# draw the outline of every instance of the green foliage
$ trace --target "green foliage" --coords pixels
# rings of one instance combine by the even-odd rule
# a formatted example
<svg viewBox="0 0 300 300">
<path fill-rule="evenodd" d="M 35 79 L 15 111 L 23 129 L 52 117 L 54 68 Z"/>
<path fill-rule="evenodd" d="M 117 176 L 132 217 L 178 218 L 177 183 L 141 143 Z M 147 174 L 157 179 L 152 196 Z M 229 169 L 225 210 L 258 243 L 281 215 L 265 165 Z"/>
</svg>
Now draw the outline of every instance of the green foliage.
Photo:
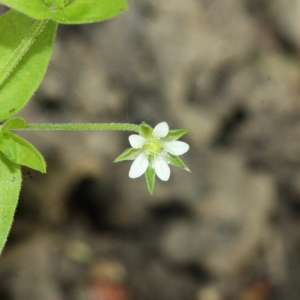
<svg viewBox="0 0 300 300">
<path fill-rule="evenodd" d="M 26 127 L 26 123 L 24 119 L 22 118 L 16 117 L 8 120 L 3 124 L 1 125 L 0 130 L 0 136 L 7 131 L 13 129 L 19 129 L 24 128 Z"/>
<path fill-rule="evenodd" d="M 45 161 L 43 157 L 35 147 L 27 141 L 17 135 L 10 132 L 6 132 L 1 136 L 0 147 L 0 151 L 5 154 L 8 159 L 17 164 L 21 165 L 26 166 L 44 173 L 46 172 L 46 165 Z"/>
<path fill-rule="evenodd" d="M 21 169 L 21 165 L 27 166 L 42 172 L 46 172 L 46 165 L 42 156 L 34 146 L 22 138 L 10 132 L 11 129 L 17 129 L 26 128 L 26 122 L 21 118 L 13 118 L 6 121 L 0 128 L 0 206 L 0 254 L 2 252 L 13 221 L 14 214 L 17 206 L 22 180 Z"/>
<path fill-rule="evenodd" d="M 32 19 L 18 12 L 11 10 L 0 17 L 0 121 L 10 117 L 20 110 L 29 100 L 38 87 L 44 75 L 52 53 L 54 40 L 56 32 L 57 24 L 52 21 L 40 21 Z"/>
<path fill-rule="evenodd" d="M 0 254 L 1 254 L 11 227 L 22 183 L 21 165 L 29 167 L 46 173 L 46 164 L 44 158 L 34 146 L 19 136 L 9 131 L 15 129 L 29 129 L 25 121 L 20 118 L 10 118 L 15 114 L 29 101 L 41 82 L 45 73 L 51 56 L 58 23 L 71 24 L 77 24 L 101 21 L 111 18 L 128 9 L 126 0 L 0 0 L 0 4 L 3 4 L 13 9 L 0 16 L 0 120 L 9 119 L 0 126 Z M 133 130 L 137 129 L 133 125 L 129 125 Z"/>
<path fill-rule="evenodd" d="M 6 240 L 11 228 L 15 211 L 17 206 L 22 180 L 21 170 L 21 166 L 10 161 L 0 152 L 0 192 L 0 251 L 0 255 L 3 250 Z"/>
<path fill-rule="evenodd" d="M 111 18 L 128 9 L 127 2 L 124 0 L 32 0 L 28 1 L 12 0 L 0 0 L 0 3 L 6 5 L 27 15 L 35 19 L 43 20 L 44 19 L 51 19 L 56 22 L 67 24 L 75 24 L 96 22 L 105 20 Z"/>
</svg>

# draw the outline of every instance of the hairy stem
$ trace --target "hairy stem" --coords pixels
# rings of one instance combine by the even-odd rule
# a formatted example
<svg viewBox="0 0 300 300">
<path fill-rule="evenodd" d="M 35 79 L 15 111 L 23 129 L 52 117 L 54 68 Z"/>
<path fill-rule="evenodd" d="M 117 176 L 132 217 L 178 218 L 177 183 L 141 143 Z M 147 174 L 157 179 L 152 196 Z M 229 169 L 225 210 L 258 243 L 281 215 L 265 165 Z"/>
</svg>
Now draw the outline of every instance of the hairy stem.
<svg viewBox="0 0 300 300">
<path fill-rule="evenodd" d="M 132 124 L 126 123 L 46 123 L 42 124 L 27 124 L 26 128 L 17 129 L 20 130 L 111 130 L 126 131 L 130 131 L 139 132 L 139 125 Z"/>
</svg>

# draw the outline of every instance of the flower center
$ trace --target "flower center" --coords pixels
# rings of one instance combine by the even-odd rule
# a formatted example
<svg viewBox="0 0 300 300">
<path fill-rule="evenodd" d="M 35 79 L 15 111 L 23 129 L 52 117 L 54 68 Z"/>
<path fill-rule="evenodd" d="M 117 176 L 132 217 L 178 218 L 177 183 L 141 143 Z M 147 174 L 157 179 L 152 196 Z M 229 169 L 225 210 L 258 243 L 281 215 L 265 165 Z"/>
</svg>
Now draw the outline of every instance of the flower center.
<svg viewBox="0 0 300 300">
<path fill-rule="evenodd" d="M 151 141 L 147 142 L 145 146 L 144 145 L 144 150 L 145 148 L 146 152 L 155 153 L 160 153 L 162 150 L 162 148 L 159 142 L 160 141 L 154 140 L 149 140 Z"/>
</svg>

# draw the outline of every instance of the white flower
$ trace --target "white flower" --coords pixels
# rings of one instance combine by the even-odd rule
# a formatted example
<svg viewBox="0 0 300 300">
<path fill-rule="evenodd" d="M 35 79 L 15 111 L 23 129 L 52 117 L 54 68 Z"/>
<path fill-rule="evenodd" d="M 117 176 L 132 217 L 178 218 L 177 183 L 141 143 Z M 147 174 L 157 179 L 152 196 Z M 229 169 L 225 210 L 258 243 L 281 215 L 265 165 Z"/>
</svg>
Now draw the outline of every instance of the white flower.
<svg viewBox="0 0 300 300">
<path fill-rule="evenodd" d="M 139 134 L 134 134 L 129 137 L 129 141 L 132 148 L 128 148 L 115 159 L 115 163 L 126 160 L 134 160 L 131 166 L 129 173 L 129 178 L 135 178 L 139 177 L 144 173 L 149 192 L 152 194 L 154 189 L 155 181 L 155 175 L 157 175 L 161 180 L 166 181 L 170 178 L 170 169 L 169 164 L 172 164 L 190 172 L 189 168 L 186 166 L 178 156 L 187 152 L 189 148 L 188 144 L 184 142 L 176 141 L 189 131 L 186 129 L 181 129 L 169 130 L 169 125 L 165 122 L 159 123 L 154 129 L 144 122 L 139 125 Z"/>
<path fill-rule="evenodd" d="M 132 148 L 138 150 L 126 159 L 134 159 L 129 172 L 129 178 L 135 178 L 140 177 L 150 167 L 154 170 L 157 176 L 164 181 L 168 181 L 170 174 L 170 169 L 169 164 L 172 163 L 178 165 L 178 162 L 174 162 L 177 156 L 185 153 L 189 150 L 189 146 L 186 142 L 177 141 L 178 136 L 182 136 L 186 131 L 182 134 L 174 134 L 169 136 L 169 126 L 165 121 L 155 126 L 151 135 L 145 136 L 134 134 L 129 136 L 129 141 Z M 189 169 L 181 164 L 180 166 L 187 170 Z"/>
</svg>

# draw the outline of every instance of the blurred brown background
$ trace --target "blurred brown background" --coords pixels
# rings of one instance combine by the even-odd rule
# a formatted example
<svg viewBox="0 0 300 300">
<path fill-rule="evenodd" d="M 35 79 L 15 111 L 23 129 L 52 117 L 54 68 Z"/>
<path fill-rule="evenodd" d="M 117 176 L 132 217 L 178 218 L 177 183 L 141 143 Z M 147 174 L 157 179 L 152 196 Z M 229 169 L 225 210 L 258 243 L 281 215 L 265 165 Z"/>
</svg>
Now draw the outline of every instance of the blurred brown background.
<svg viewBox="0 0 300 300">
<path fill-rule="evenodd" d="M 130 10 L 111 21 L 81 26 L 60 26 L 53 55 L 44 81 L 32 100 L 19 115 L 29 122 L 127 122 L 139 124 L 143 120 L 154 126 L 161 121 L 167 121 L 171 128 L 191 128 L 184 139 L 192 148 L 183 158 L 192 171 L 192 175 L 172 166 L 170 182 L 157 181 L 153 197 L 148 194 L 144 178 L 132 180 L 128 176 L 130 162 L 113 163 L 114 158 L 129 146 L 127 132 L 39 132 L 23 133 L 46 157 L 49 172 L 44 176 L 24 169 L 23 189 L 14 225 L 6 248 L 0 260 L 0 300 L 255 300 L 300 300 L 300 2 L 295 0 L 129 0 Z"/>
</svg>

